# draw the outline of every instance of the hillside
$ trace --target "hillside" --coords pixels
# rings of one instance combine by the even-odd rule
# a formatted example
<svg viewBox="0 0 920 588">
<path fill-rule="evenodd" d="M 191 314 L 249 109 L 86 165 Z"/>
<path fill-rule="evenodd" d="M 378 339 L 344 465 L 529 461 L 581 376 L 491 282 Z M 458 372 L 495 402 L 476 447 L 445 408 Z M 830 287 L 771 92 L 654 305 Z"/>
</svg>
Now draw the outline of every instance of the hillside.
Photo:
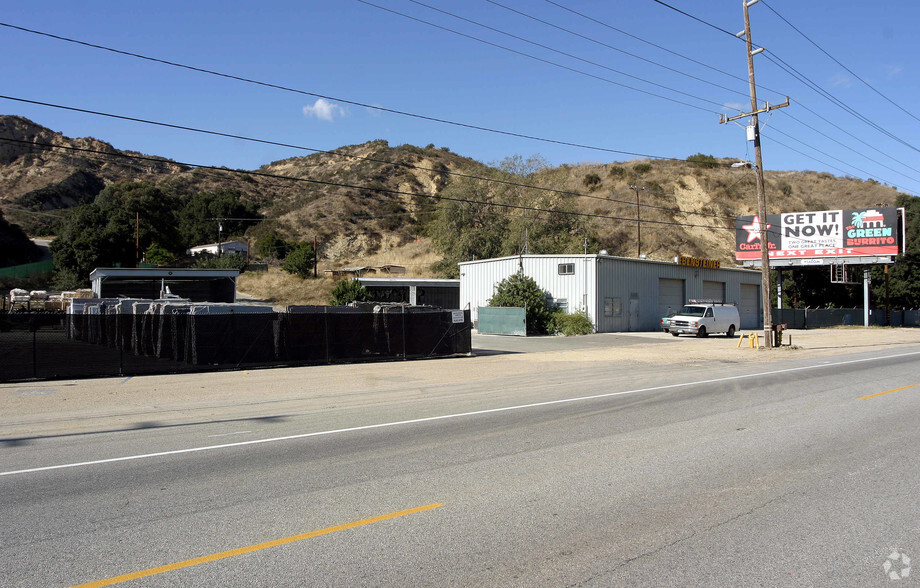
<svg viewBox="0 0 920 588">
<path fill-rule="evenodd" d="M 273 162 L 254 170 L 196 169 L 159 157 L 114 149 L 110 144 L 91 138 L 71 139 L 21 117 L 0 115 L 0 137 L 13 141 L 0 141 L 0 203 L 7 219 L 23 227 L 31 235 L 50 234 L 54 211 L 91 202 L 103 187 L 118 180 L 150 181 L 184 197 L 223 189 L 238 190 L 242 198 L 255 202 L 268 220 L 250 230 L 246 237 L 255 238 L 273 229 L 289 239 L 319 240 L 321 256 L 330 264 L 358 263 L 413 243 L 415 258 L 430 258 L 418 250 L 429 217 L 445 185 L 463 180 L 453 173 L 490 177 L 497 170 L 444 149 L 406 145 L 391 147 L 383 140 L 339 148 L 333 153 L 320 153 Z M 732 261 L 734 244 L 733 219 L 737 215 L 753 214 L 756 202 L 753 171 L 728 167 L 733 160 L 695 156 L 696 164 L 683 161 L 633 161 L 544 167 L 522 181 L 561 191 L 553 194 L 557 200 L 570 199 L 576 211 L 590 215 L 589 226 L 595 237 L 591 244 L 615 255 L 633 256 L 637 253 L 636 190 L 630 186 L 638 186 L 641 221 L 641 252 L 653 259 L 670 259 L 679 253 Z M 770 212 L 855 208 L 893 204 L 898 190 L 872 181 L 836 177 L 828 173 L 766 171 L 766 187 Z M 543 222 L 547 214 L 541 213 L 534 222 Z"/>
</svg>

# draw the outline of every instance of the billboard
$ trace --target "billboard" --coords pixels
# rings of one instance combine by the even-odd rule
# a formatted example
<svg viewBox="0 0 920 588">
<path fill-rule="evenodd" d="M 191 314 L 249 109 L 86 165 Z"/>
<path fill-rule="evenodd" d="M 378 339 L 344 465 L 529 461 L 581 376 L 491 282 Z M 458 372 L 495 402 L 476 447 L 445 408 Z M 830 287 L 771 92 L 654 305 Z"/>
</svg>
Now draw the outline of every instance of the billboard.
<svg viewBox="0 0 920 588">
<path fill-rule="evenodd" d="M 899 212 L 904 210 L 893 207 L 877 207 L 866 209 L 853 209 L 774 214 L 767 215 L 768 251 L 771 264 L 775 262 L 779 265 L 803 265 L 827 263 L 845 263 L 847 259 L 865 258 L 865 263 L 876 263 L 884 261 L 876 258 L 896 256 L 903 251 L 903 223 L 899 223 Z M 757 216 L 736 217 L 736 259 L 741 262 L 761 262 L 761 219 Z"/>
</svg>

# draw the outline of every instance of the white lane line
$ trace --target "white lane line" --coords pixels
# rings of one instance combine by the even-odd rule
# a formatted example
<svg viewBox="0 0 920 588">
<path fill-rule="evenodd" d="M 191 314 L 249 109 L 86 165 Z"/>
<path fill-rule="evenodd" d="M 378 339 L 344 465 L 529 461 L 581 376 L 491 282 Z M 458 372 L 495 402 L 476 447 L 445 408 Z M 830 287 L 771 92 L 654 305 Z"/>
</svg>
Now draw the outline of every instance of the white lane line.
<svg viewBox="0 0 920 588">
<path fill-rule="evenodd" d="M 220 434 L 216 434 L 208 435 L 209 438 L 220 437 L 231 436 L 236 435 L 240 435 L 250 433 L 253 431 L 239 431 L 237 432 L 233 432 Z"/>
<path fill-rule="evenodd" d="M 0 476 L 6 476 L 111 463 L 176 455 L 307 438 L 444 420 L 571 403 L 649 392 L 715 383 L 810 370 L 920 355 L 920 351 L 886 356 L 849 360 L 825 364 L 782 369 L 756 373 L 637 389 L 504 407 L 398 421 L 277 437 L 151 453 L 17 470 L 0 472 Z"/>
</svg>

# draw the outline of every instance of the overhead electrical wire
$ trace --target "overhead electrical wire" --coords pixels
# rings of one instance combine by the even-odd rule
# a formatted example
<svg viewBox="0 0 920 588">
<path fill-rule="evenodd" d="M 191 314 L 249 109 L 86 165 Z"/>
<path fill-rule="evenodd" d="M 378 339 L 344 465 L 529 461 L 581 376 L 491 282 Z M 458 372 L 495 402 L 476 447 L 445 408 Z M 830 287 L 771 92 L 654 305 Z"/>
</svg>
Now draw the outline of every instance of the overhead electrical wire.
<svg viewBox="0 0 920 588">
<path fill-rule="evenodd" d="M 487 45 L 565 70 L 637 92 L 696 109 L 719 115 L 720 111 L 713 111 L 702 107 L 638 88 L 543 58 L 474 36 L 404 13 L 372 3 L 367 0 L 354 0 L 361 3 L 398 16 L 417 22 Z M 721 103 L 716 102 L 690 94 L 615 70 L 593 62 L 588 62 L 595 66 L 602 67 L 623 75 L 640 80 L 649 84 L 667 89 L 673 92 L 689 96 L 695 99 L 722 107 Z M 432 9 L 518 39 L 583 61 L 588 61 L 536 43 L 486 26 L 435 8 Z"/>
<path fill-rule="evenodd" d="M 528 43 L 571 57 L 602 67 L 606 67 L 599 64 L 579 58 L 568 53 L 562 52 L 543 44 L 534 42 L 523 38 L 500 30 L 449 12 L 433 7 L 418 0 L 408 0 L 411 2 L 449 16 L 487 29 Z M 379 6 L 365 0 L 356 0 L 362 3 L 378 8 L 382 10 L 396 14 L 422 23 L 466 37 L 491 45 L 496 45 L 488 41 L 484 41 L 475 37 L 470 36 L 436 24 L 431 23 L 403 13 Z M 579 34 L 557 26 L 519 11 L 507 7 L 493 0 L 485 0 L 488 2 L 516 13 L 553 27 L 584 38 L 588 38 Z M 860 117 L 865 120 L 868 124 L 872 124 L 876 129 L 896 139 L 898 139 L 877 125 L 875 125 L 860 115 L 856 111 L 851 109 L 841 102 L 840 103 L 841 106 L 850 110 L 855 116 Z M 843 161 L 827 154 L 823 154 L 849 166 L 858 171 L 869 176 L 874 175 L 852 164 Z M 714 27 L 723 32 L 728 32 L 723 29 L 719 29 L 718 27 Z M 791 138 L 805 144 L 805 143 L 788 135 Z M 835 167 L 844 174 L 848 173 Z M 827 97 L 834 98 L 828 92 Z M 670 88 L 669 89 L 685 94 L 687 94 Z M 616 70 L 612 70 L 618 73 L 623 73 Z M 511 50 L 513 52 L 520 53 L 514 50 Z M 678 11 L 684 14 L 683 11 Z M 909 144 L 905 143 L 906 145 L 910 146 Z M 701 98 L 700 98 L 702 100 L 706 100 Z M 714 102 L 713 102 L 715 104 L 719 104 Z"/>
<path fill-rule="evenodd" d="M 413 192 L 306 178 L 300 178 L 256 171 L 238 170 L 215 166 L 169 160 L 171 164 L 215 172 L 219 174 L 237 174 L 291 182 L 307 183 L 333 187 L 373 191 L 402 196 L 415 196 L 435 200 L 479 205 L 509 210 L 553 214 L 610 220 L 623 221 L 628 223 L 639 222 L 635 217 L 623 217 L 510 204 Z M 73 146 L 60 145 L 0 137 L 0 141 L 15 143 L 96 155 L 103 157 L 115 157 L 132 160 L 148 161 L 163 164 L 164 158 L 119 152 L 113 152 Z M 736 230 L 735 226 L 727 227 L 719 225 L 704 225 L 691 223 L 642 219 L 644 224 L 725 230 Z M 767 230 L 770 236 L 779 236 L 779 230 Z M 683 214 L 704 216 L 695 212 L 689 213 L 681 211 Z M 36 212 L 26 209 L 19 209 L 25 212 Z M 735 221 L 737 217 L 725 217 Z M 802 241 L 810 241 L 803 237 Z"/>
<path fill-rule="evenodd" d="M 619 48 L 599 40 L 587 36 L 507 6 L 493 0 L 484 0 L 489 3 L 516 14 L 569 34 L 669 71 L 732 93 L 746 96 L 746 93 L 704 79 Z M 408 0 L 419 5 L 485 28 L 566 56 L 635 79 L 689 96 L 703 100 L 702 98 L 614 69 L 524 38 L 466 18 L 450 13 L 424 3 L 418 0 Z M 723 106 L 721 102 L 707 101 L 719 106 Z"/>
<path fill-rule="evenodd" d="M 828 92 L 786 62 L 773 51 L 766 49 L 765 53 L 768 59 L 788 74 L 825 98 L 852 116 L 870 126 L 879 132 L 915 151 L 920 151 L 917 147 L 898 137 L 874 122 Z M 727 30 L 713 24 L 660 0 L 652 0 L 657 3 L 713 29 L 737 39 L 736 35 Z M 758 48 L 762 47 L 754 44 Z"/>
<path fill-rule="evenodd" d="M 490 178 L 418 166 L 403 162 L 394 162 L 386 160 L 321 149 L 228 133 L 121 115 L 3 95 L 0 98 L 8 100 L 122 120 L 239 140 L 271 145 L 353 159 L 386 164 L 438 174 L 443 174 L 487 182 L 575 197 L 580 197 L 633 206 L 631 201 L 619 200 L 600 196 L 531 185 L 498 178 Z M 679 209 L 647 204 L 641 206 L 652 209 L 658 209 L 676 214 L 696 214 L 700 216 L 713 216 L 717 218 L 733 218 L 720 215 L 712 215 L 700 213 L 689 213 Z M 661 157 L 668 160 L 691 164 L 695 163 L 687 160 Z"/>
<path fill-rule="evenodd" d="M 764 0 L 763 5 L 765 6 L 790 27 L 835 63 L 841 67 L 867 87 L 891 104 L 912 118 L 920 122 L 919 118 L 911 112 L 895 102 L 837 59 L 814 41 L 779 13 L 768 3 Z"/>
<path fill-rule="evenodd" d="M 472 125 L 400 111 L 310 92 L 215 71 L 161 59 L 123 50 L 96 44 L 19 26 L 8 23 L 0 22 L 0 26 L 54 39 L 163 64 L 253 84 L 340 102 L 346 104 L 354 105 L 406 116 L 488 132 L 518 137 L 532 140 L 624 155 L 656 159 L 679 160 L 674 158 L 586 145 L 527 135 Z"/>
<path fill-rule="evenodd" d="M 812 126 L 784 110 L 779 113 L 790 118 L 799 124 L 808 128 L 818 134 L 846 149 L 864 158 L 877 165 L 911 180 L 920 182 L 920 178 L 916 178 L 905 174 L 881 162 L 874 159 L 834 138 L 820 130 Z"/>
<path fill-rule="evenodd" d="M 792 66 L 777 56 L 775 52 L 768 50 L 764 53 L 770 61 L 827 99 L 836 106 L 881 133 L 895 141 L 915 151 L 920 151 L 916 146 L 902 139 L 860 113 L 822 88 L 803 74 L 799 72 Z"/>
<path fill-rule="evenodd" d="M 77 40 L 10 24 L 0 22 L 0 26 L 103 50 L 191 70 L 236 80 L 331 100 L 417 118 L 479 130 L 513 136 L 533 140 L 566 145 L 575 147 L 647 158 L 680 161 L 687 161 L 682 159 L 605 148 L 579 144 L 543 138 L 461 123 L 414 114 L 348 100 L 313 93 L 214 71 L 169 61 Z M 554 2 L 546 1 L 563 9 L 570 10 Z M 593 196 L 573 192 L 574 195 L 585 197 Z M 617 201 L 612 199 L 604 198 L 606 200 L 628 204 L 624 201 Z M 320 150 L 315 151 L 334 154 L 335 152 Z M 290 146 L 275 142 L 268 142 L 279 145 Z M 662 2 L 658 3 L 673 8 Z M 660 207 L 667 210 L 674 210 L 664 207 Z M 687 214 L 681 210 L 677 212 Z M 301 148 L 296 146 L 289 147 Z"/>
<path fill-rule="evenodd" d="M 551 209 L 435 195 L 321 180 L 294 177 L 255 171 L 237 170 L 222 167 L 186 162 L 170 161 L 176 165 L 205 170 L 220 174 L 233 174 L 253 176 L 290 182 L 307 183 L 335 187 L 381 192 L 401 196 L 417 196 L 439 201 L 444 201 L 493 207 L 509 211 L 518 210 L 528 212 L 555 214 L 609 220 L 623 221 L 629 223 L 637 222 L 636 218 Z M 113 152 L 73 146 L 60 145 L 0 137 L 0 141 L 31 145 L 82 153 L 87 153 L 104 157 L 115 157 L 127 159 L 163 163 L 163 158 L 118 152 Z M 718 225 L 705 225 L 680 222 L 641 219 L 642 224 L 737 231 L 735 223 L 730 227 Z M 777 230 L 767 229 L 768 236 L 778 237 L 781 233 Z M 803 237 L 801 241 L 812 241 Z"/>
<path fill-rule="evenodd" d="M 174 164 L 194 168 L 208 170 L 220 173 L 245 175 L 278 180 L 384 193 L 400 196 L 412 196 L 425 198 L 437 201 L 444 201 L 480 205 L 520 211 L 556 214 L 588 218 L 633 222 L 635 218 L 554 209 L 453 197 L 364 185 L 279 175 L 256 171 L 238 170 L 209 165 L 186 162 L 169 161 Z M 164 162 L 163 158 L 117 152 L 115 153 L 82 147 L 60 145 L 0 137 L 0 141 L 41 146 L 51 149 L 59 149 L 82 153 L 89 153 L 105 156 L 160 163 Z M 705 225 L 648 219 L 641 221 L 647 224 L 728 230 L 728 227 L 717 225 Z M 729 230 L 736 230 L 732 226 Z"/>
<path fill-rule="evenodd" d="M 710 70 L 747 84 L 749 82 L 748 78 L 744 77 L 722 70 L 704 62 L 694 59 L 686 55 L 650 41 L 609 24 L 566 6 L 552 0 L 543 0 L 547 3 L 594 23 L 648 45 L 668 53 L 674 56 L 690 62 Z M 496 5 L 503 6 L 492 0 L 485 0 Z M 764 88 L 779 95 L 785 95 L 776 91 Z M 604 43 L 590 39 L 605 46 L 609 46 Z M 622 51 L 614 47 L 609 48 L 619 51 Z M 640 56 L 634 56 L 640 59 L 646 60 Z M 634 54 L 623 51 L 630 56 Z M 515 11 L 513 9 L 505 7 L 509 10 Z M 578 33 L 571 33 L 580 36 Z M 651 61 L 659 65 L 657 62 Z M 552 25 L 552 23 L 546 23 Z"/>
<path fill-rule="evenodd" d="M 0 21 L 0 26 L 79 45 L 197 72 L 251 84 L 332 101 L 392 114 L 474 130 L 540 142 L 608 153 L 655 159 L 660 159 L 663 157 L 636 152 L 632 152 L 547 138 L 471 124 L 399 110 L 303 90 L 235 75 L 229 74 L 113 48 L 6 23 Z"/>
</svg>

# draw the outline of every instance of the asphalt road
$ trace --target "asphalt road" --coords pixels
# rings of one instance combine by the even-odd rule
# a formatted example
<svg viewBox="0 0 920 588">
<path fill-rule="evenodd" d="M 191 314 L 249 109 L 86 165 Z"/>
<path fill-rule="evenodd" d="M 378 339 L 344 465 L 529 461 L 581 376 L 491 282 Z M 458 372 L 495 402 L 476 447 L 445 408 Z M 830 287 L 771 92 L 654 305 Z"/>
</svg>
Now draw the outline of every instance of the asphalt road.
<svg viewBox="0 0 920 588">
<path fill-rule="evenodd" d="M 113 579 L 131 586 L 403 586 L 407 585 L 608 586 L 890 586 L 886 573 L 903 573 L 903 559 L 887 559 L 895 553 L 920 557 L 920 430 L 920 345 L 905 346 L 767 363 L 701 362 L 662 366 L 632 362 L 533 363 L 531 369 L 515 369 L 494 357 L 442 360 L 388 368 L 361 366 L 59 383 L 1 388 L 0 394 L 34 393 L 58 408 L 0 437 L 0 586 L 71 586 Z M 108 400 L 91 408 L 77 402 L 83 393 Z M 130 395 L 161 399 L 132 407 Z M 246 394 L 218 394 L 227 383 Z M 180 401 L 175 386 L 194 399 Z"/>
</svg>

